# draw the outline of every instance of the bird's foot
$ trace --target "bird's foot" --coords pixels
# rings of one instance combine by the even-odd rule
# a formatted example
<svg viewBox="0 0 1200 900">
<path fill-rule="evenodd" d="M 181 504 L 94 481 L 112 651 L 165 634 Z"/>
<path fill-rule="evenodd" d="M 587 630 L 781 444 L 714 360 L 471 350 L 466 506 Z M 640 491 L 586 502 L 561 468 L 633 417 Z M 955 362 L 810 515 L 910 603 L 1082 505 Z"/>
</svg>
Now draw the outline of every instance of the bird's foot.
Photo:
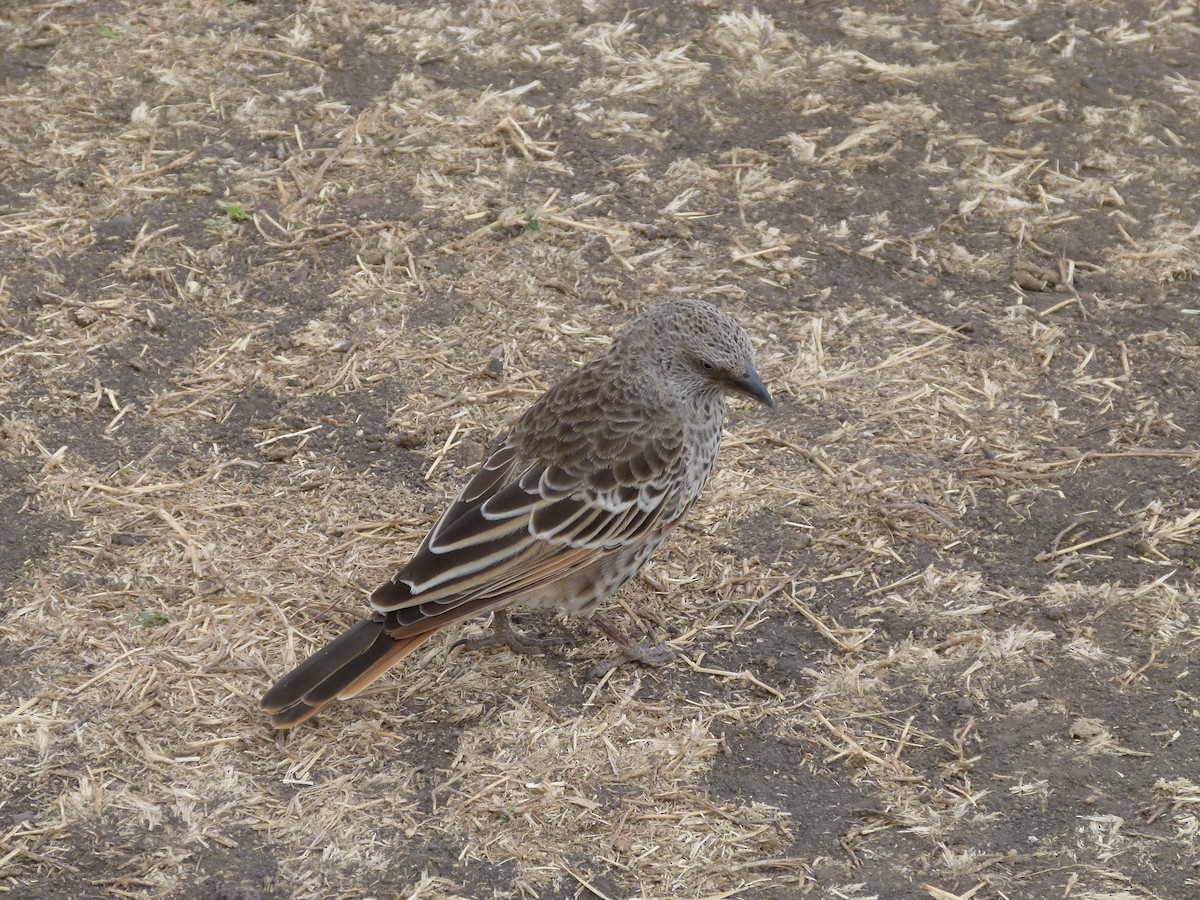
<svg viewBox="0 0 1200 900">
<path fill-rule="evenodd" d="M 644 642 L 634 644 L 608 660 L 593 667 L 588 674 L 589 680 L 599 680 L 615 668 L 631 663 L 635 663 L 648 667 L 662 667 L 676 658 L 677 653 L 663 644 L 651 646 Z"/>
<path fill-rule="evenodd" d="M 460 646 L 473 651 L 499 646 L 507 647 L 517 654 L 535 656 L 544 654 L 547 649 L 565 646 L 574 646 L 576 642 L 575 638 L 568 635 L 538 638 L 523 634 L 514 629 L 505 610 L 498 610 L 493 613 L 492 629 L 490 633 L 474 638 L 463 638 L 451 645 L 451 650 Z"/>
<path fill-rule="evenodd" d="M 652 646 L 645 642 L 635 642 L 616 626 L 597 614 L 591 621 L 594 625 L 621 648 L 621 653 L 594 667 L 589 672 L 589 679 L 599 679 L 615 668 L 631 663 L 653 668 L 664 666 L 676 658 L 677 652 L 663 644 Z"/>
</svg>

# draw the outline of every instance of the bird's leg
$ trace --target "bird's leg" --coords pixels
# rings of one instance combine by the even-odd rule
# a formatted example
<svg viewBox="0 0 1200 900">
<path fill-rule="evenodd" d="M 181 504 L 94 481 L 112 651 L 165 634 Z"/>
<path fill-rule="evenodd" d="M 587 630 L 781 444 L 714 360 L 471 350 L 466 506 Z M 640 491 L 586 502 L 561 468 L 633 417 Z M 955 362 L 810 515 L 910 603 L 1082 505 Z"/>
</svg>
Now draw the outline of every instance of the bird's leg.
<svg viewBox="0 0 1200 900">
<path fill-rule="evenodd" d="M 506 646 L 514 652 L 525 655 L 541 655 L 548 647 L 573 646 L 576 642 L 575 638 L 568 636 L 537 638 L 522 634 L 514 629 L 505 609 L 498 609 L 493 612 L 491 633 L 475 638 L 464 638 L 455 642 L 450 649 L 462 646 L 469 650 L 477 650 L 497 646 Z"/>
<path fill-rule="evenodd" d="M 607 661 L 596 666 L 589 672 L 589 678 L 597 679 L 602 677 L 614 668 L 633 662 L 649 667 L 660 667 L 672 661 L 678 654 L 663 643 L 652 647 L 646 642 L 636 642 L 615 625 L 599 614 L 595 614 L 590 622 L 606 636 L 621 648 L 621 653 Z"/>
</svg>

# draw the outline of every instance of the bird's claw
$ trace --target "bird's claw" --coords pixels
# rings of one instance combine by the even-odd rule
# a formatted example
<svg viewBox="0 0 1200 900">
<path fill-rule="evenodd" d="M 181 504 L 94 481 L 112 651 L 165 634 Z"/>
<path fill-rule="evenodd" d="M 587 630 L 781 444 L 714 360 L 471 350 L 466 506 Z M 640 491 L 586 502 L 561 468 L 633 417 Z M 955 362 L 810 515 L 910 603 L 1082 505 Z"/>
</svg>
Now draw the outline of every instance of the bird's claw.
<svg viewBox="0 0 1200 900">
<path fill-rule="evenodd" d="M 644 641 L 624 648 L 622 652 L 606 661 L 595 666 L 590 670 L 588 676 L 589 680 L 599 680 L 615 668 L 631 663 L 652 668 L 664 666 L 676 658 L 677 652 L 663 644 L 651 646 Z"/>
<path fill-rule="evenodd" d="M 574 646 L 577 642 L 574 637 L 567 635 L 538 638 L 523 634 L 513 629 L 506 613 L 502 609 L 494 614 L 491 633 L 472 638 L 461 638 L 451 645 L 450 651 L 461 646 L 470 651 L 475 651 L 499 646 L 503 646 L 520 655 L 536 656 L 542 655 L 550 648 L 569 646 Z"/>
</svg>

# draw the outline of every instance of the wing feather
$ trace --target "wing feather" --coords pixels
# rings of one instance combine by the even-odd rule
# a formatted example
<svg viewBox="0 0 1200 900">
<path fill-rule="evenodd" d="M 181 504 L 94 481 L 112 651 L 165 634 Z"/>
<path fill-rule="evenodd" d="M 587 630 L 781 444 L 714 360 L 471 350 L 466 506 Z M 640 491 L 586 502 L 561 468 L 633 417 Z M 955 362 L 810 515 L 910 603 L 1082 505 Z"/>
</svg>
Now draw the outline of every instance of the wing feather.
<svg viewBox="0 0 1200 900">
<path fill-rule="evenodd" d="M 583 517 L 590 517 L 596 506 L 580 493 L 556 501 L 542 504 L 533 511 L 527 522 L 527 527 L 538 539 L 559 543 L 564 542 L 566 537 Z"/>
<path fill-rule="evenodd" d="M 681 431 L 665 427 L 648 434 L 642 417 L 627 429 L 593 426 L 604 416 L 587 410 L 607 403 L 605 398 L 573 396 L 563 399 L 564 409 L 529 415 L 494 449 L 404 568 L 371 595 L 372 607 L 385 615 L 388 634 L 399 639 L 503 605 L 525 593 L 555 583 L 673 525 L 692 498 L 679 496 L 684 487 Z M 551 441 L 537 429 L 547 422 L 557 423 L 558 432 Z M 555 450 L 549 456 L 542 446 Z"/>
</svg>

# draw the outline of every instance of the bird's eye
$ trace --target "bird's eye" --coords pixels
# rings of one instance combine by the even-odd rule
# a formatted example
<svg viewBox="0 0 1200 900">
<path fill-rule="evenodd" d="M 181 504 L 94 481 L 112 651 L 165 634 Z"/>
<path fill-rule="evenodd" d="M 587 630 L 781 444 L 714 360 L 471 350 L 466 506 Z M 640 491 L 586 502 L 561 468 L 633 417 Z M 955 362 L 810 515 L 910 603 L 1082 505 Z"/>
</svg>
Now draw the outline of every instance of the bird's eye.
<svg viewBox="0 0 1200 900">
<path fill-rule="evenodd" d="M 701 365 L 704 370 L 710 372 L 714 370 L 714 365 L 707 361 L 702 361 Z"/>
</svg>

